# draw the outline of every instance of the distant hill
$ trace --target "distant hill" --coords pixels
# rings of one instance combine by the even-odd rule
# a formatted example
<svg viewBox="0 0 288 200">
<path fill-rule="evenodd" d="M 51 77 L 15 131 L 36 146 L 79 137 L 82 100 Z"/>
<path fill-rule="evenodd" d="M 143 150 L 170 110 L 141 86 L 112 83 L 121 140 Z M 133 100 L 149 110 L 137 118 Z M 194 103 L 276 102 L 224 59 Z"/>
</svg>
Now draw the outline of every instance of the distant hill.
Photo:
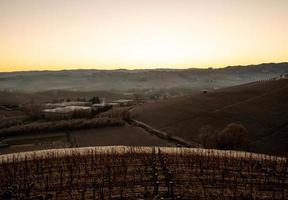
<svg viewBox="0 0 288 200">
<path fill-rule="evenodd" d="M 163 100 L 156 103 L 147 104 L 137 107 L 132 110 L 132 117 L 168 134 L 181 137 L 189 141 L 199 142 L 199 132 L 201 128 L 206 125 L 210 125 L 217 130 L 221 130 L 229 123 L 236 122 L 244 125 L 249 130 L 249 139 L 247 147 L 243 150 L 280 155 L 288 155 L 288 79 L 283 80 L 278 80 L 257 82 L 216 90 L 212 92 L 208 91 L 206 94 L 199 92 L 193 95 Z"/>
<path fill-rule="evenodd" d="M 123 69 L 115 70 L 74 70 L 52 71 L 40 71 L 20 72 L 0 73 L 0 90 L 25 91 L 31 92 L 49 90 L 66 90 L 89 91 L 109 90 L 114 91 L 126 91 L 154 89 L 190 89 L 194 90 L 205 89 L 214 89 L 237 85 L 264 79 L 269 79 L 284 73 L 288 73 L 288 63 L 270 63 L 266 64 L 243 66 L 230 66 L 225 68 L 217 69 L 207 68 L 209 69 L 199 69 L 195 68 L 187 69 L 166 69 L 144 70 L 127 70 Z"/>
<path fill-rule="evenodd" d="M 71 100 L 75 100 L 78 98 L 82 98 L 80 99 L 86 98 L 86 100 L 90 100 L 93 96 L 97 96 L 101 98 L 105 98 L 105 100 L 114 100 L 122 97 L 124 96 L 118 93 L 106 91 L 82 91 L 60 90 L 46 90 L 48 91 L 30 92 L 22 92 L 0 91 L 0 105 L 14 105 L 30 103 L 32 102 L 37 103 L 51 102 L 51 101 L 63 99 L 65 100 L 69 99 Z"/>
</svg>

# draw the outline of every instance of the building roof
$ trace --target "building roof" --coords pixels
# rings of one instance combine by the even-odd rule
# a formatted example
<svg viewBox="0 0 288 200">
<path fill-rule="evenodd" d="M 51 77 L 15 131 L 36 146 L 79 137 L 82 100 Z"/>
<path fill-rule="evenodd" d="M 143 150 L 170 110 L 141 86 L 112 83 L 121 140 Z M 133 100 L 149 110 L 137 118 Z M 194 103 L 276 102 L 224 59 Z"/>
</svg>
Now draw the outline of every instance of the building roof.
<svg viewBox="0 0 288 200">
<path fill-rule="evenodd" d="M 69 102 L 53 103 L 48 103 L 44 105 L 47 107 L 53 107 L 55 108 L 60 107 L 75 106 L 85 106 L 91 104 L 90 102 L 85 102 L 75 101 L 71 101 Z"/>
<path fill-rule="evenodd" d="M 91 107 L 83 106 L 67 106 L 65 107 L 61 107 L 50 109 L 45 109 L 44 112 L 49 113 L 68 113 L 76 111 L 84 110 L 88 111 L 91 110 Z"/>
</svg>

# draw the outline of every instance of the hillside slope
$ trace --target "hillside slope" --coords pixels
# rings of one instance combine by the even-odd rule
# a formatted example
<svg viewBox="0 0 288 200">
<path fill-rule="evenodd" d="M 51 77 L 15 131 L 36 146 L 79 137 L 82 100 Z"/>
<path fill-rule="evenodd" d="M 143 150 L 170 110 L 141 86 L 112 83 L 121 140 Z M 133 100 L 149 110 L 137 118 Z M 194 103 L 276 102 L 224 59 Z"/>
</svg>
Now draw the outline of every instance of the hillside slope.
<svg viewBox="0 0 288 200">
<path fill-rule="evenodd" d="M 233 122 L 242 124 L 249 130 L 249 142 L 248 147 L 244 150 L 250 150 L 256 152 L 267 153 L 271 153 L 279 155 L 287 155 L 288 151 L 288 144 L 287 146 L 288 135 L 287 128 L 285 128 L 288 124 L 288 80 L 280 80 L 276 81 L 257 82 L 218 90 L 204 94 L 200 93 L 189 96 L 165 100 L 159 102 L 144 105 L 134 108 L 132 112 L 132 117 L 168 134 L 181 137 L 187 140 L 199 142 L 199 131 L 204 125 L 209 125 L 218 130 L 223 129 L 229 123 Z"/>
</svg>

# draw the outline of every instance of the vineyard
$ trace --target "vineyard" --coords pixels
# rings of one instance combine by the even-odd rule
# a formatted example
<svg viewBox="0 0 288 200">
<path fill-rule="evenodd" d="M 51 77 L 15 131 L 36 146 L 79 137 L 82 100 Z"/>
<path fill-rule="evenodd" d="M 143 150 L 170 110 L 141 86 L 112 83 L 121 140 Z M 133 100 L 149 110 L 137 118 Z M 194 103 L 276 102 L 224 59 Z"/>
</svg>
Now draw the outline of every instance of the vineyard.
<svg viewBox="0 0 288 200">
<path fill-rule="evenodd" d="M 219 199 L 266 199 L 277 199 L 281 200 L 288 199 L 288 181 L 287 174 L 288 163 L 286 158 L 242 152 L 198 149 L 190 148 L 160 148 L 138 147 L 91 147 L 75 149 L 48 150 L 15 154 L 0 155 L 0 199 L 21 199 L 25 200 L 32 199 L 58 199 L 62 200 L 83 199 L 99 200 L 110 199 L 118 200 L 131 199 L 206 199 L 214 200 Z"/>
</svg>

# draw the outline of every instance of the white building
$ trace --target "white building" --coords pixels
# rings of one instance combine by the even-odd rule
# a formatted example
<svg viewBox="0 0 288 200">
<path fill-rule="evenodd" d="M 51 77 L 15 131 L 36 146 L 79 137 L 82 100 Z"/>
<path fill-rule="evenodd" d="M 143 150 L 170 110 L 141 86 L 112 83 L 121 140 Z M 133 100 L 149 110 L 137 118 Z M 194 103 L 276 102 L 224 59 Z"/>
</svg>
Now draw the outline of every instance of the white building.
<svg viewBox="0 0 288 200">
<path fill-rule="evenodd" d="M 87 112 L 91 111 L 91 107 L 85 106 L 64 106 L 66 107 L 61 107 L 49 109 L 44 109 L 44 112 L 49 113 L 71 113 L 77 111 L 89 111 Z"/>
<path fill-rule="evenodd" d="M 47 108 L 57 108 L 61 107 L 74 106 L 91 106 L 91 102 L 85 102 L 75 101 L 71 101 L 69 102 L 53 103 L 48 103 L 43 105 Z"/>
</svg>

